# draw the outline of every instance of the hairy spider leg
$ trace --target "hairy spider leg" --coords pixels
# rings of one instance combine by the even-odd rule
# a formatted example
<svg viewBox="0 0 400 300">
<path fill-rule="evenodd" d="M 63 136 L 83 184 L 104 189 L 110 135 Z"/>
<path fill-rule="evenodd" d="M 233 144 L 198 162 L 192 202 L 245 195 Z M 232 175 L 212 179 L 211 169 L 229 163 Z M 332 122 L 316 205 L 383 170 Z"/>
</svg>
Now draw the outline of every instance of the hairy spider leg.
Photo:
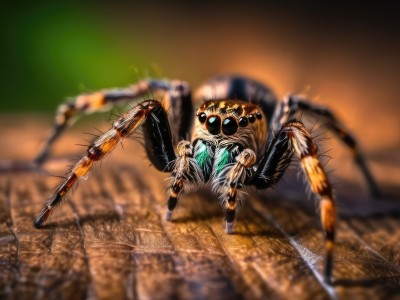
<svg viewBox="0 0 400 300">
<path fill-rule="evenodd" d="M 318 158 L 318 149 L 310 134 L 301 122 L 292 122 L 283 127 L 283 131 L 287 132 L 289 138 L 290 138 L 296 154 L 300 160 L 302 168 L 307 177 L 312 192 L 317 195 L 320 201 L 321 221 L 325 236 L 326 257 L 324 275 L 325 281 L 329 282 L 331 278 L 333 255 L 333 249 L 335 233 L 335 219 L 336 215 L 335 205 L 333 200 L 332 189 L 331 185 L 328 180 L 327 176 Z"/>
<path fill-rule="evenodd" d="M 237 205 L 238 190 L 242 188 L 245 181 L 251 173 L 247 171 L 255 164 L 257 159 L 256 154 L 253 150 L 249 149 L 244 149 L 236 158 L 236 162 L 231 166 L 228 165 L 226 168 L 228 171 L 223 176 L 225 179 L 222 186 L 219 190 L 221 195 L 222 204 L 224 205 L 225 220 L 226 224 L 225 230 L 227 234 L 232 234 L 236 217 Z M 224 171 L 221 173 L 225 173 Z"/>
<path fill-rule="evenodd" d="M 182 120 L 176 119 L 173 128 L 173 136 L 177 144 L 180 138 L 187 138 L 190 127 L 193 108 L 192 104 L 190 88 L 186 82 L 175 80 L 170 81 L 166 80 L 149 79 L 138 82 L 125 88 L 117 88 L 104 90 L 91 93 L 82 94 L 75 97 L 73 101 L 61 104 L 58 108 L 53 127 L 47 139 L 33 162 L 39 165 L 43 164 L 47 159 L 52 145 L 67 127 L 71 124 L 71 120 L 83 113 L 90 113 L 103 110 L 111 105 L 121 103 L 125 103 L 146 95 L 159 94 L 166 99 L 162 102 L 166 110 L 170 111 L 170 121 L 180 114 L 185 115 Z M 184 112 L 188 114 L 181 114 Z"/>
<path fill-rule="evenodd" d="M 282 126 L 285 123 L 293 119 L 299 111 L 303 111 L 317 118 L 322 118 L 326 122 L 322 125 L 332 131 L 346 146 L 350 148 L 355 162 L 359 167 L 366 181 L 371 193 L 374 197 L 379 197 L 381 194 L 380 190 L 363 156 L 359 146 L 356 140 L 340 121 L 337 118 L 331 110 L 325 107 L 313 104 L 308 100 L 302 98 L 296 95 L 292 95 L 285 98 L 279 105 L 276 111 L 273 119 L 272 130 L 276 130 Z"/>
<path fill-rule="evenodd" d="M 296 154 L 300 161 L 302 169 L 309 183 L 311 191 L 318 197 L 320 206 L 322 227 L 324 231 L 326 255 L 324 273 L 324 277 L 325 281 L 330 282 L 332 273 L 333 249 L 335 233 L 335 205 L 333 200 L 332 189 L 325 172 L 318 158 L 318 149 L 316 144 L 310 134 L 301 122 L 295 121 L 291 121 L 284 124 L 269 146 L 265 156 L 261 160 L 256 173 L 252 181 L 248 184 L 253 184 L 258 188 L 265 188 L 278 181 L 287 167 L 289 166 L 293 152 Z"/>
<path fill-rule="evenodd" d="M 201 171 L 196 162 L 193 158 L 193 147 L 190 142 L 186 141 L 181 141 L 176 148 L 177 157 L 174 163 L 172 174 L 174 178 L 170 187 L 169 191 L 169 195 L 166 214 L 165 218 L 167 221 L 171 221 L 173 211 L 176 207 L 178 202 L 179 197 L 185 186 L 188 182 L 192 183 L 204 180 Z"/>
<path fill-rule="evenodd" d="M 146 130 L 148 131 L 155 126 L 161 127 L 159 121 L 163 127 L 168 124 L 166 113 L 159 101 L 153 100 L 148 100 L 140 103 L 124 114 L 113 123 L 112 128 L 96 139 L 90 144 L 87 150 L 87 154 L 82 158 L 73 166 L 64 179 L 56 189 L 51 199 L 45 205 L 42 211 L 34 223 L 35 227 L 41 227 L 45 222 L 53 211 L 62 201 L 67 193 L 80 177 L 85 176 L 92 167 L 94 163 L 104 158 L 107 154 L 111 153 L 120 141 L 134 133 L 140 125 L 145 130 L 145 143 L 149 143 L 156 148 L 163 149 L 163 152 L 156 152 L 150 159 L 155 166 L 159 168 L 165 168 L 176 158 L 173 149 L 169 127 L 166 127 L 168 132 L 163 132 L 159 127 L 158 130 L 153 130 L 154 134 L 150 137 L 146 137 Z"/>
</svg>

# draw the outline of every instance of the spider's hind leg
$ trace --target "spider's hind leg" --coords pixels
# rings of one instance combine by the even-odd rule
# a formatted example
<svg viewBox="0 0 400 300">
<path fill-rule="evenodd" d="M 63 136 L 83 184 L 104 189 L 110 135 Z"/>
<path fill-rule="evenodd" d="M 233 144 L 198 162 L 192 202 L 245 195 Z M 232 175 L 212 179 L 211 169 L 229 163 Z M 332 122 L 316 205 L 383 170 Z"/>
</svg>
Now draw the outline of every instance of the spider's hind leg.
<svg viewBox="0 0 400 300">
<path fill-rule="evenodd" d="M 126 103 L 144 96 L 147 94 L 160 94 L 163 98 L 163 106 L 168 112 L 168 119 L 172 124 L 172 132 L 173 138 L 176 144 L 182 138 L 187 138 L 190 130 L 191 119 L 193 110 L 189 85 L 185 82 L 177 80 L 170 80 L 147 79 L 138 82 L 125 88 L 117 88 L 104 90 L 91 93 L 82 94 L 74 97 L 73 101 L 61 104 L 58 108 L 53 127 L 50 133 L 34 161 L 38 165 L 42 165 L 47 159 L 49 155 L 50 149 L 53 144 L 67 127 L 71 125 L 71 120 L 79 116 L 83 113 L 89 113 L 102 110 L 107 107 L 120 103 Z"/>
<path fill-rule="evenodd" d="M 345 145 L 350 148 L 355 162 L 360 169 L 368 185 L 370 191 L 373 196 L 378 197 L 382 194 L 369 168 L 356 140 L 349 131 L 338 119 L 331 110 L 323 106 L 316 105 L 300 96 L 295 95 L 291 95 L 287 97 L 280 103 L 275 111 L 271 126 L 272 132 L 277 132 L 283 124 L 294 119 L 299 111 L 311 116 L 322 119 L 324 122 L 323 124 L 327 129 L 332 131 Z"/>
<path fill-rule="evenodd" d="M 33 161 L 38 165 L 43 164 L 47 159 L 52 145 L 59 137 L 62 133 L 71 123 L 71 121 L 82 113 L 86 113 L 100 111 L 110 105 L 117 103 L 126 102 L 143 95 L 149 90 L 150 86 L 149 82 L 146 80 L 142 80 L 135 84 L 125 88 L 117 88 L 89 93 L 81 94 L 73 98 L 73 100 L 59 105 L 54 121 L 53 127 L 41 149 Z"/>
</svg>

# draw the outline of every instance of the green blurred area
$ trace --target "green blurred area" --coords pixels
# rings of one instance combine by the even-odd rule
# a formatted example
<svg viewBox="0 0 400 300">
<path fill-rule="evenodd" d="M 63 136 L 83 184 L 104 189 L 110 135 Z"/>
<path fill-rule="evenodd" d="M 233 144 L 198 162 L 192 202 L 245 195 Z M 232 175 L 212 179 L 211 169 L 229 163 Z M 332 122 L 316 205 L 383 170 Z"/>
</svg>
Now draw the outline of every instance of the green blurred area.
<svg viewBox="0 0 400 300">
<path fill-rule="evenodd" d="M 41 0 L 24 3 L 6 3 L 0 11 L 0 42 L 1 90 L 0 113 L 43 111 L 54 111 L 61 102 L 80 93 L 106 88 L 125 86 L 146 76 L 177 78 L 189 81 L 193 88 L 208 77 L 220 73 L 239 73 L 253 77 L 271 86 L 279 97 L 291 92 L 301 93 L 312 86 L 310 97 L 321 96 L 324 103 L 348 118 L 347 122 L 362 129 L 362 122 L 367 114 L 384 123 L 386 129 L 397 125 L 397 104 L 400 93 L 397 82 L 400 68 L 400 22 L 393 4 L 388 1 L 378 3 L 371 1 L 348 1 L 341 3 L 325 1 L 304 1 L 259 2 L 250 0 L 245 3 L 209 2 L 204 1 L 191 3 L 144 1 L 120 2 L 84 1 L 55 1 Z M 380 104 L 379 113 L 375 107 L 375 102 Z"/>
<path fill-rule="evenodd" d="M 55 110 L 56 106 L 68 96 L 72 96 L 85 91 L 114 86 L 125 85 L 137 79 L 138 75 L 136 69 L 142 69 L 134 47 L 127 49 L 126 44 L 109 27 L 105 26 L 104 18 L 94 5 L 93 6 L 53 1 L 40 3 L 25 3 L 18 6 L 5 8 L 2 13 L 1 24 L 1 31 L 2 41 L 1 52 L 3 71 L 1 75 L 2 89 L 2 98 L 0 102 L 0 112 L 19 111 L 38 111 Z"/>
</svg>

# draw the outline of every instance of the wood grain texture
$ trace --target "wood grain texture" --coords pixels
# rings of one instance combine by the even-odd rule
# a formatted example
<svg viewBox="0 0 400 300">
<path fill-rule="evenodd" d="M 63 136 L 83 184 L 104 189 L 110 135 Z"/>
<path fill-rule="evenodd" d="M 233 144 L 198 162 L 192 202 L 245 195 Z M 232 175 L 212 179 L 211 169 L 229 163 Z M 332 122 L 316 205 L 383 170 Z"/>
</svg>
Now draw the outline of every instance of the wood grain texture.
<svg viewBox="0 0 400 300">
<path fill-rule="evenodd" d="M 182 198 L 171 223 L 165 221 L 167 176 L 150 167 L 139 144 L 129 141 L 92 172 L 87 180 L 82 180 L 79 187 L 58 210 L 44 229 L 35 229 L 32 225 L 35 216 L 58 182 L 52 175 L 64 174 L 66 162 L 72 157 L 85 151 L 72 145 L 82 141 L 81 129 L 71 130 L 58 144 L 53 159 L 44 167 L 48 174 L 22 170 L 23 163 L 14 163 L 33 157 L 44 128 L 38 120 L 32 119 L 17 126 L 2 126 L 3 146 L 1 150 L 0 179 L 0 299 L 264 299 L 400 299 L 400 202 L 398 181 L 387 186 L 382 182 L 387 196 L 378 201 L 369 198 L 358 184 L 343 181 L 335 196 L 339 207 L 339 221 L 333 273 L 336 283 L 331 287 L 323 283 L 321 274 L 323 265 L 323 237 L 315 206 L 304 194 L 304 188 L 288 174 L 287 179 L 274 190 L 267 192 L 248 191 L 249 196 L 239 214 L 235 234 L 228 235 L 224 233 L 222 209 L 216 197 L 206 188 L 192 192 Z M 388 155 L 384 154 L 375 157 L 374 170 L 385 168 Z M 392 176 L 400 176 L 400 159 L 392 154 L 395 159 L 390 161 Z M 9 165 L 19 166 L 19 172 L 5 172 Z"/>
</svg>

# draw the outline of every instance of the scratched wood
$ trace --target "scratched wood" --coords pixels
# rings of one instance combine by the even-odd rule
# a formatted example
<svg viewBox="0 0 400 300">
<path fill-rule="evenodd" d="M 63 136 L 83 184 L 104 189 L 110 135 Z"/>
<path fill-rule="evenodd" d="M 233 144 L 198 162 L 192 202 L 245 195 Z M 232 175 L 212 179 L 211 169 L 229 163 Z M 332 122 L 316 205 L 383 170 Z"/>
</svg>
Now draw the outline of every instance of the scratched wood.
<svg viewBox="0 0 400 300">
<path fill-rule="evenodd" d="M 42 172 L 24 170 L 22 161 L 28 161 L 37 149 L 39 140 L 44 137 L 46 123 L 34 118 L 18 122 L 9 119 L 1 121 L 2 139 L 0 171 L 0 299 L 274 299 L 400 299 L 400 201 L 398 180 L 387 184 L 381 182 L 386 195 L 380 202 L 370 199 L 358 183 L 343 181 L 335 196 L 340 209 L 333 275 L 335 282 L 333 286 L 325 285 L 321 278 L 323 255 L 322 232 L 313 202 L 308 200 L 301 185 L 294 183 L 291 177 L 270 192 L 255 192 L 251 190 L 239 215 L 235 235 L 226 235 L 223 230 L 222 211 L 217 199 L 207 188 L 193 192 L 183 197 L 171 223 L 163 220 L 166 207 L 166 175 L 150 168 L 138 143 L 129 140 L 102 164 L 95 169 L 54 215 L 46 228 L 37 231 L 32 225 L 35 216 L 58 182 L 57 178 L 50 176 L 64 173 L 67 162 L 85 150 L 73 145 L 82 141 L 81 129 L 71 129 L 57 145 L 53 157 Z M 395 152 L 375 156 L 374 170 L 379 171 L 390 154 L 395 159 L 390 161 L 392 176 L 400 176 L 400 159 Z M 5 172 L 11 164 L 20 168 L 18 172 Z"/>
</svg>

